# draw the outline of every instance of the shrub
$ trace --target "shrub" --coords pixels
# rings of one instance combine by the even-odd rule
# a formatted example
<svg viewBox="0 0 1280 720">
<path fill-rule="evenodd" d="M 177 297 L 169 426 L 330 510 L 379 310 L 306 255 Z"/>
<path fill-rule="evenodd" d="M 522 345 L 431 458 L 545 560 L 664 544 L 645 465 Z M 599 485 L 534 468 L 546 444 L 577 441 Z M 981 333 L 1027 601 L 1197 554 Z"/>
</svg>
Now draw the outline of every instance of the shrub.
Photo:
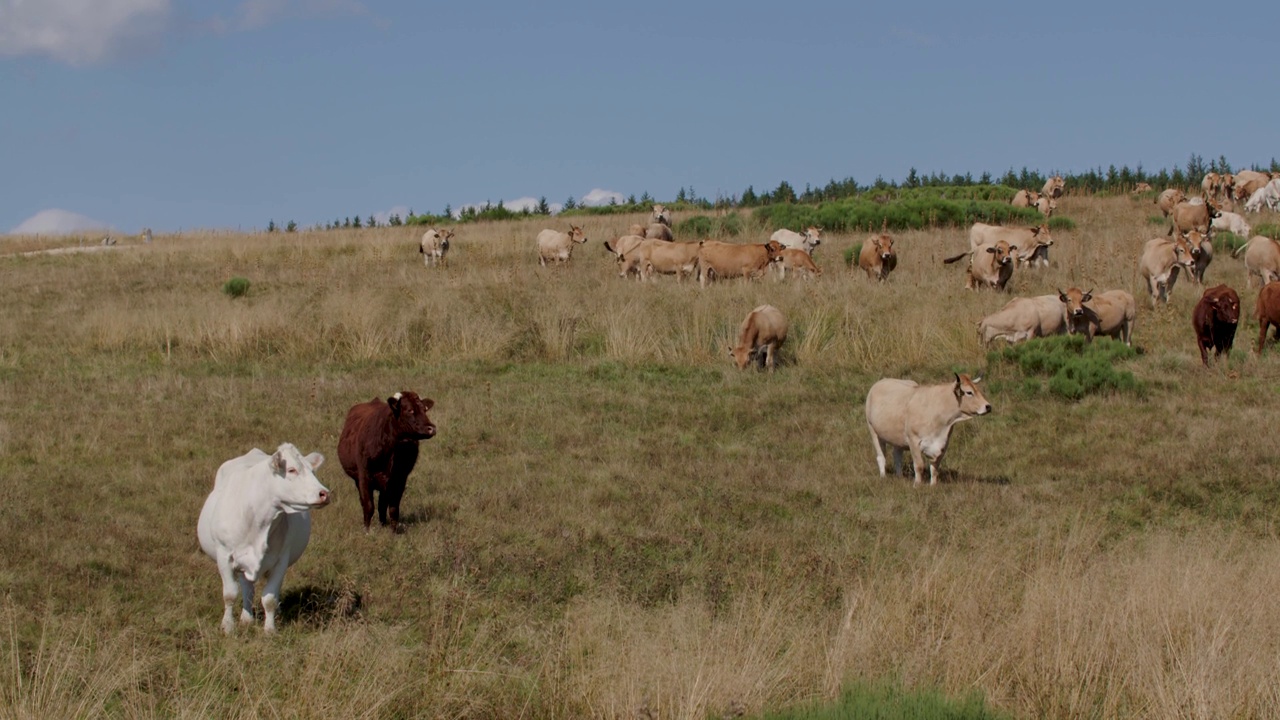
<svg viewBox="0 0 1280 720">
<path fill-rule="evenodd" d="M 1076 224 L 1071 218 L 1059 216 L 1050 218 L 1048 224 L 1050 230 L 1056 230 L 1071 231 L 1076 229 Z"/>
<path fill-rule="evenodd" d="M 1280 240 L 1280 225 L 1269 223 L 1261 223 L 1253 229 L 1254 235 L 1260 235 L 1271 238 L 1276 240 Z"/>
<path fill-rule="evenodd" d="M 232 298 L 238 298 L 247 294 L 250 287 L 250 281 L 243 277 L 233 277 L 225 282 L 222 287 L 223 293 Z"/>
<path fill-rule="evenodd" d="M 797 205 L 771 205 L 758 208 L 753 212 L 764 227 L 798 229 L 814 225 L 833 232 L 877 231 L 884 227 L 893 230 L 920 229 L 936 227 L 967 227 L 978 221 L 996 224 L 1039 224 L 1043 218 L 1036 209 L 1014 207 L 1003 201 L 977 200 L 951 200 L 920 193 L 903 199 L 879 201 L 863 196 L 813 206 Z M 940 188 L 922 188 L 918 190 L 940 190 Z"/>
<path fill-rule="evenodd" d="M 1081 335 L 1066 335 L 1031 340 L 988 355 L 988 362 L 1014 365 L 1035 384 L 1024 381 L 1020 387 L 1024 393 L 1031 394 L 1038 388 L 1045 388 L 1031 376 L 1048 376 L 1047 390 L 1052 394 L 1068 400 L 1077 400 L 1088 394 L 1108 392 L 1141 392 L 1143 388 L 1131 372 L 1118 370 L 1113 366 L 1116 361 L 1131 359 L 1138 354 L 1136 350 L 1110 338 L 1096 338 L 1091 344 Z"/>
<path fill-rule="evenodd" d="M 861 253 L 863 243 L 860 242 L 845 250 L 843 254 L 844 261 L 847 268 L 852 268 Z"/>
<path fill-rule="evenodd" d="M 704 215 L 696 215 L 678 223 L 674 229 L 678 239 L 685 240 L 696 238 L 723 237 L 735 237 L 742 233 L 742 217 L 736 214 L 730 214 L 721 216 L 711 217 Z"/>
</svg>

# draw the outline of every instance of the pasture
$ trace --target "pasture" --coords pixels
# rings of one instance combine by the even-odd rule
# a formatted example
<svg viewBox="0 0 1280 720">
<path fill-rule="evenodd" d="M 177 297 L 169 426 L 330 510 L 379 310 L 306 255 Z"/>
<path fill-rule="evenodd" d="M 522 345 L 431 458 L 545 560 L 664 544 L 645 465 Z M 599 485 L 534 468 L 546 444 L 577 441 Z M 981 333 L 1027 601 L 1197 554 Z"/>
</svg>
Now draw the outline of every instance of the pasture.
<svg viewBox="0 0 1280 720">
<path fill-rule="evenodd" d="M 940 261 L 969 247 L 965 228 L 895 232 L 898 268 L 880 285 L 841 259 L 865 234 L 823 234 L 818 280 L 694 283 L 622 281 L 602 244 L 645 216 L 576 217 L 588 236 L 567 267 L 540 268 L 534 239 L 541 228 L 568 229 L 558 218 L 459 226 L 445 266 L 425 268 L 417 249 L 421 227 L 286 234 L 201 233 L 125 240 L 112 252 L 0 258 L 0 714 L 16 717 L 149 716 L 215 717 L 718 718 L 835 698 L 851 683 L 937 690 L 1026 718 L 1274 717 L 1280 714 L 1280 492 L 1272 427 L 1280 426 L 1280 353 L 1251 354 L 1257 331 L 1242 262 L 1220 251 L 1205 276 L 1240 291 L 1243 315 L 1232 360 L 1202 370 L 1189 317 L 1202 289 L 1180 278 L 1169 305 L 1153 311 L 1136 265 L 1144 241 L 1164 234 L 1149 198 L 1065 196 L 1058 205 L 1075 230 L 1055 230 L 1050 269 L 1015 272 L 1010 295 L 963 290 L 963 269 Z M 195 542 L 196 517 L 223 460 L 286 441 L 327 456 L 318 474 L 336 500 L 314 514 L 310 548 L 286 576 L 280 634 L 264 638 L 260 625 L 223 637 L 217 571 Z M 1026 392 L 1016 367 L 989 363 L 974 326 L 1009 299 L 1070 287 L 1129 290 L 1139 302 L 1132 370 L 1143 392 L 1093 395 L 1073 403 Z M 957 425 L 936 488 L 878 475 L 861 405 L 870 384 L 884 376 L 935 383 L 986 369 L 993 414 Z M 401 508 L 406 532 L 363 531 L 356 489 L 337 464 L 336 443 L 348 407 L 404 389 L 434 400 L 438 436 L 424 443 Z M 736 370 L 726 350 L 746 313 L 764 302 L 781 308 L 792 326 L 776 374 Z M 45 249 L 52 241 L 12 240 L 1 251 Z M 234 276 L 252 282 L 240 299 L 220 290 Z M 769 236 L 745 218 L 742 242 Z"/>
</svg>

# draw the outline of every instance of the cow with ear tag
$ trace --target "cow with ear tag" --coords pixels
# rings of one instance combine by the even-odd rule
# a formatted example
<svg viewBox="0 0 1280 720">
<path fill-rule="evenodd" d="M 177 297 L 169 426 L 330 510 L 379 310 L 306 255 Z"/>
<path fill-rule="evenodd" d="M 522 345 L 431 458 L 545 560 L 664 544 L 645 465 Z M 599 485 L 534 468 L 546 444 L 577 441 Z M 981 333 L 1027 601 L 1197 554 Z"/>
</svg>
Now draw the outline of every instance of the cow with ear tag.
<svg viewBox="0 0 1280 720">
<path fill-rule="evenodd" d="M 865 415 L 875 450 L 880 476 L 886 476 L 885 445 L 893 449 L 895 474 L 901 474 L 903 450 L 910 450 L 914 467 L 914 482 L 918 485 L 923 482 L 923 470 L 927 460 L 931 485 L 936 484 L 938 467 L 947 449 L 952 428 L 956 423 L 991 412 L 992 407 L 978 387 L 981 377 L 970 379 L 969 375 L 955 374 L 955 383 L 921 386 L 910 380 L 887 378 L 877 381 L 868 392 L 865 405 Z"/>
<path fill-rule="evenodd" d="M 222 581 L 222 595 L 224 602 L 223 631 L 229 634 L 234 630 L 233 605 L 238 593 L 242 598 L 241 623 L 252 623 L 255 582 L 265 577 L 262 599 L 265 633 L 275 633 L 275 616 L 282 584 L 287 569 L 299 559 L 308 544 L 311 529 L 310 510 L 328 505 L 331 495 L 314 474 L 324 461 L 323 454 L 312 453 L 304 457 L 294 445 L 284 443 L 271 455 L 255 448 L 242 456 L 223 463 L 216 474 L 214 488 L 204 504 L 198 521 L 197 534 L 202 550 L 216 561 Z"/>
<path fill-rule="evenodd" d="M 396 393 L 384 401 L 376 398 L 354 406 L 349 410 L 339 440 L 338 453 L 343 469 L 355 482 L 360 498 L 365 530 L 369 531 L 373 510 L 373 492 L 378 492 L 378 514 L 381 525 L 390 524 L 393 532 L 399 532 L 400 504 L 407 480 L 417 461 L 420 441 L 433 438 L 437 430 L 427 414 L 434 404 L 433 400 L 421 398 L 411 390 Z"/>
</svg>

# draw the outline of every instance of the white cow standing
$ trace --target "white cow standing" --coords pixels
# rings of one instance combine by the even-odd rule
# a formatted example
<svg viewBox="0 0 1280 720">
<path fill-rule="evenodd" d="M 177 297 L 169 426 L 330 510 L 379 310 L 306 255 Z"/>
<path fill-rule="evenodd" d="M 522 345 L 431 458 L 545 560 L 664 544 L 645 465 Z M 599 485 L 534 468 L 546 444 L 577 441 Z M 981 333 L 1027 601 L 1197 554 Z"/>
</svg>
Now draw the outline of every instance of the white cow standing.
<svg viewBox="0 0 1280 720">
<path fill-rule="evenodd" d="M 330 494 L 313 473 L 325 460 L 318 452 L 304 457 L 294 445 L 285 442 L 271 456 L 257 448 L 222 464 L 216 474 L 214 488 L 204 504 L 198 521 L 197 534 L 201 548 L 216 561 L 221 578 L 224 613 L 221 626 L 228 635 L 234 631 L 233 606 L 238 593 L 242 600 L 241 623 L 252 623 L 254 586 L 259 577 L 266 577 L 262 595 L 265 633 L 274 633 L 279 594 L 287 569 L 300 558 L 310 540 L 310 509 L 323 507 L 330 502 Z"/>
</svg>

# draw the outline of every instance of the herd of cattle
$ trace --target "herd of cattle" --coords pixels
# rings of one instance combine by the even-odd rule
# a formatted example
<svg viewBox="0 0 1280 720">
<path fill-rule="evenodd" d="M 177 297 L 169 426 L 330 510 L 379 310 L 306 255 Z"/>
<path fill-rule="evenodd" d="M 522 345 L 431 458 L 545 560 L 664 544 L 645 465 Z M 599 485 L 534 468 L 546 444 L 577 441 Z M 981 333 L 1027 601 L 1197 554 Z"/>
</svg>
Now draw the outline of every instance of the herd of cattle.
<svg viewBox="0 0 1280 720">
<path fill-rule="evenodd" d="M 310 537 L 310 510 L 327 506 L 331 495 L 314 474 L 325 458 L 317 452 L 306 456 L 287 442 L 270 455 L 258 449 L 222 464 L 199 517 L 197 533 L 201 548 L 216 561 L 222 582 L 224 632 L 233 632 L 233 602 L 241 597 L 241 623 L 253 622 L 254 584 L 263 577 L 264 630 L 272 633 L 285 570 L 299 559 Z M 654 275 L 697 276 L 700 286 L 724 278 L 758 278 L 772 267 L 782 279 L 788 271 L 813 277 L 822 273 L 811 257 L 821 240 L 821 229 L 779 230 L 766 243 L 674 242 L 668 209 L 655 204 L 649 225 L 636 225 L 604 247 L 615 256 L 621 276 L 649 280 Z M 1169 298 L 1181 271 L 1200 284 L 1213 257 L 1211 232 L 1224 229 L 1248 237 L 1250 226 L 1228 208 L 1245 199 L 1245 211 L 1280 207 L 1280 177 L 1248 171 L 1231 176 L 1211 173 L 1204 178 L 1202 197 L 1188 198 L 1179 190 L 1163 191 L 1155 201 L 1172 224 L 1166 236 L 1148 240 L 1137 263 L 1155 307 Z M 437 432 L 427 415 L 434 401 L 403 391 L 350 408 L 337 446 L 341 465 L 357 487 L 365 530 L 370 528 L 376 492 L 379 522 L 399 531 L 400 503 L 421 442 Z M 954 424 L 993 411 L 974 378 L 956 373 L 953 381 L 925 387 L 906 379 L 884 378 L 872 385 L 865 399 L 865 416 L 881 476 L 886 475 L 886 449 L 893 451 L 895 474 L 901 474 L 904 451 L 911 453 L 916 484 L 922 483 L 926 464 L 933 485 Z M 978 336 L 984 345 L 1001 338 L 1010 343 L 1059 334 L 1105 335 L 1131 345 L 1137 305 L 1131 293 L 1118 289 L 1099 292 L 1073 287 L 1037 297 L 1015 298 L 977 323 Z M 969 250 L 944 259 L 947 265 L 968 259 L 965 288 L 1007 290 L 1015 268 L 1047 267 L 1053 241 L 1048 226 L 1006 227 L 975 223 L 969 231 Z M 1271 326 L 1280 340 L 1280 248 L 1270 237 L 1254 236 L 1232 256 L 1243 254 L 1249 288 L 1255 275 L 1262 285 L 1257 301 L 1260 353 Z M 753 363 L 773 371 L 788 331 L 788 320 L 778 308 L 767 304 L 754 308 L 743 321 L 729 355 L 740 370 Z M 1239 319 L 1240 299 L 1234 289 L 1223 285 L 1205 290 L 1191 316 L 1203 364 L 1209 365 L 1208 351 L 1229 352 Z M 863 241 L 857 264 L 871 280 L 886 281 L 898 262 L 892 236 L 881 232 Z M 581 227 L 571 226 L 568 232 L 545 229 L 535 239 L 540 265 L 568 263 L 575 247 L 588 241 Z M 1065 187 L 1061 177 L 1053 177 L 1037 192 L 1022 190 L 1012 199 L 1015 205 L 1038 208 L 1046 218 L 1053 214 Z M 444 264 L 454 232 L 429 229 L 418 246 L 427 266 Z"/>
</svg>

